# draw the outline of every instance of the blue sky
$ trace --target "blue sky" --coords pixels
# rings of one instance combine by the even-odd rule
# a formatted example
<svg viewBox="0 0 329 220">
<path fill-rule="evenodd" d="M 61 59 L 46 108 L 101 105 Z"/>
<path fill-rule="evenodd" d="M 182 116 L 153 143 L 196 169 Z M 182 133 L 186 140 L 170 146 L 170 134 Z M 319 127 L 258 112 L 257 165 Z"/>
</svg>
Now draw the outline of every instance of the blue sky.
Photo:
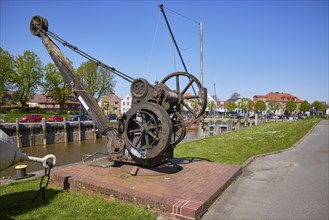
<svg viewBox="0 0 329 220">
<path fill-rule="evenodd" d="M 34 15 L 44 16 L 49 21 L 49 29 L 67 41 L 107 64 L 135 78 L 140 77 L 146 78 L 150 83 L 162 80 L 168 73 L 184 70 L 174 47 L 163 17 L 158 7 L 159 3 L 194 20 L 203 22 L 204 36 L 204 83 L 210 94 L 214 94 L 214 83 L 216 83 L 216 94 L 222 100 L 228 99 L 233 92 L 238 92 L 241 96 L 250 98 L 270 92 L 287 92 L 310 102 L 317 100 L 329 102 L 328 93 L 328 1 L 134 1 L 1 1 L 1 47 L 15 56 L 22 55 L 27 49 L 37 53 L 44 65 L 52 61 L 40 40 L 29 33 L 29 22 Z M 200 74 L 199 49 L 199 25 L 170 11 L 165 10 L 189 72 L 199 78 Z M 116 76 L 117 83 L 115 91 L 121 99 L 129 92 L 130 84 Z M 85 59 L 66 48 L 60 47 L 77 68 Z"/>
</svg>

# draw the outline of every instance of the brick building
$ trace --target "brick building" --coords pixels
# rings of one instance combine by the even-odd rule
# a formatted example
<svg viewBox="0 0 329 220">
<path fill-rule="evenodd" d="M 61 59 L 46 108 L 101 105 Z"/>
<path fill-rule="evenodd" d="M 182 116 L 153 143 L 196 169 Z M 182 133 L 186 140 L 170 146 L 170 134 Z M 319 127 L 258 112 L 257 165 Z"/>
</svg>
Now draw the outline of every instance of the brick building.
<svg viewBox="0 0 329 220">
<path fill-rule="evenodd" d="M 34 108 L 38 107 L 39 108 L 48 111 L 53 111 L 60 110 L 60 106 L 58 102 L 55 101 L 51 95 L 47 94 L 35 94 L 27 103 L 29 107 Z M 74 94 L 72 94 L 74 93 L 70 94 L 66 102 L 65 102 L 63 110 L 66 111 L 75 112 L 79 112 L 81 109 L 80 103 Z"/>
<path fill-rule="evenodd" d="M 101 108 L 103 109 L 105 114 L 107 115 L 112 113 L 116 113 L 116 114 L 120 113 L 121 101 L 121 100 L 116 94 L 112 93 L 106 96 L 103 96 L 98 103 Z"/>
<path fill-rule="evenodd" d="M 255 103 L 260 100 L 264 101 L 266 103 L 267 109 L 268 111 L 269 109 L 268 104 L 272 102 L 277 103 L 279 103 L 279 109 L 275 112 L 273 113 L 280 115 L 284 114 L 285 108 L 286 103 L 290 100 L 293 100 L 297 105 L 296 111 L 297 110 L 299 110 L 300 105 L 303 100 L 302 100 L 295 96 L 288 93 L 271 92 L 265 95 L 255 95 L 253 98 L 254 103 Z"/>
</svg>

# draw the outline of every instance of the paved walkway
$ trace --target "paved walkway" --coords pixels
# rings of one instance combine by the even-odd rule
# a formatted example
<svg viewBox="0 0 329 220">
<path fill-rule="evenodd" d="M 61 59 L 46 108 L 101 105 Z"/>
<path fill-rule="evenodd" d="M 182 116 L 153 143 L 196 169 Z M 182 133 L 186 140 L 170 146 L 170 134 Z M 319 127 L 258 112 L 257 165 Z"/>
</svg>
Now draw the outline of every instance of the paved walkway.
<svg viewBox="0 0 329 220">
<path fill-rule="evenodd" d="M 256 159 L 244 172 L 226 191 L 222 196 L 210 209 L 203 217 L 203 219 L 329 219 L 328 186 L 329 157 L 328 154 L 329 130 L 329 121 L 325 120 L 320 122 L 306 138 L 293 149 L 285 152 Z"/>
</svg>

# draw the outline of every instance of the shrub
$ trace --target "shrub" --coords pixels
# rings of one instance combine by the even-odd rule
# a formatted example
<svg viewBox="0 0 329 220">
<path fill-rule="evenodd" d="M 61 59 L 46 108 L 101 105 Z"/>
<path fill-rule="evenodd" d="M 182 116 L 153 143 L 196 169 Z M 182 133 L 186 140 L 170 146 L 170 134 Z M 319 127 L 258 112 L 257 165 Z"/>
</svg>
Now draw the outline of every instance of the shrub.
<svg viewBox="0 0 329 220">
<path fill-rule="evenodd" d="M 21 111 L 20 109 L 12 109 L 11 108 L 10 113 L 14 114 L 18 114 L 22 112 Z"/>
</svg>

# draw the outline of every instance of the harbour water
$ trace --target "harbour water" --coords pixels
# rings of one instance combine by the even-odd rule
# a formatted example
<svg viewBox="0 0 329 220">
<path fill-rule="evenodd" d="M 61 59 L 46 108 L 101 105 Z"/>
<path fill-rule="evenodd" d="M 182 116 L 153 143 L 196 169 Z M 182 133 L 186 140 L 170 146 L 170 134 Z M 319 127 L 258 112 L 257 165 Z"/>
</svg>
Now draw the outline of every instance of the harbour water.
<svg viewBox="0 0 329 220">
<path fill-rule="evenodd" d="M 30 156 L 43 157 L 48 154 L 53 154 L 57 157 L 56 166 L 65 165 L 74 163 L 81 162 L 84 155 L 87 154 L 92 154 L 97 152 L 101 152 L 106 153 L 107 151 L 106 147 L 107 143 L 107 138 L 103 137 L 95 140 L 73 141 L 75 142 L 62 143 L 46 145 L 40 145 L 31 147 L 27 147 L 21 148 L 21 151 L 25 153 Z M 193 129 L 189 130 L 186 136 L 182 142 L 191 141 L 199 138 L 203 135 L 200 127 Z M 27 173 L 37 171 L 43 169 L 42 165 L 38 163 L 25 161 L 18 164 L 24 164 L 28 165 L 27 169 Z M 7 177 L 12 176 L 16 174 L 15 166 L 12 167 L 0 172 L 0 177 Z"/>
</svg>

